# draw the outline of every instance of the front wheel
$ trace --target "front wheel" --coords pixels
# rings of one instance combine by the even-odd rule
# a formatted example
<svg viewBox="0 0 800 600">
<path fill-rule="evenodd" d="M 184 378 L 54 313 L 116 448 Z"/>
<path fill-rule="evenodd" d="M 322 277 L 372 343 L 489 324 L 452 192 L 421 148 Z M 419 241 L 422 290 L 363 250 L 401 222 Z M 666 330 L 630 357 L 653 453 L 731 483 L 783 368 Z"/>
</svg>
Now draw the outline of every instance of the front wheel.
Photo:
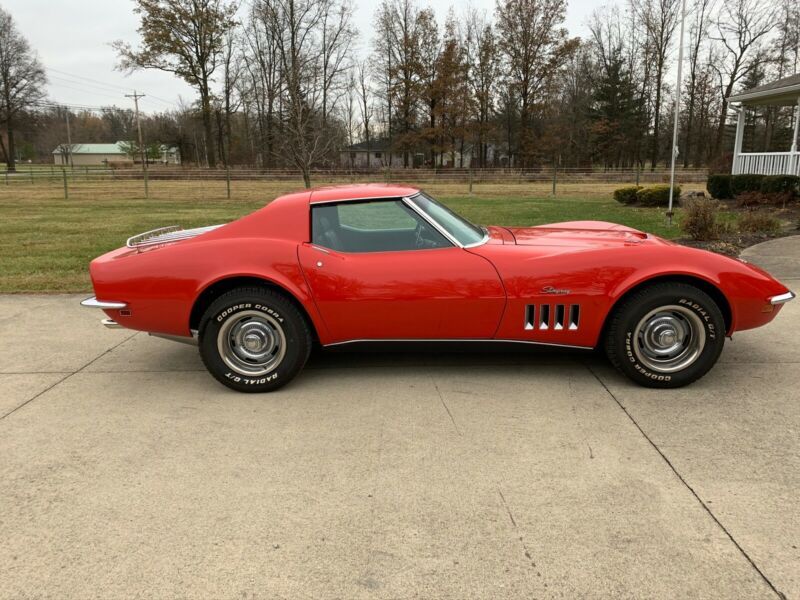
<svg viewBox="0 0 800 600">
<path fill-rule="evenodd" d="M 660 283 L 644 288 L 625 300 L 612 314 L 605 342 L 607 356 L 615 367 L 635 382 L 647 387 L 674 388 L 689 384 L 705 375 L 715 365 L 724 345 L 725 325 L 723 316 L 718 306 L 708 294 L 691 285 L 679 283 Z"/>
<path fill-rule="evenodd" d="M 220 296 L 206 311 L 202 319 L 199 334 L 200 354 L 207 369 L 216 379 L 228 387 L 241 392 L 267 392 L 276 390 L 292 380 L 300 371 L 308 359 L 312 342 L 307 322 L 295 305 L 284 296 L 264 288 L 250 287 L 235 289 Z"/>
</svg>

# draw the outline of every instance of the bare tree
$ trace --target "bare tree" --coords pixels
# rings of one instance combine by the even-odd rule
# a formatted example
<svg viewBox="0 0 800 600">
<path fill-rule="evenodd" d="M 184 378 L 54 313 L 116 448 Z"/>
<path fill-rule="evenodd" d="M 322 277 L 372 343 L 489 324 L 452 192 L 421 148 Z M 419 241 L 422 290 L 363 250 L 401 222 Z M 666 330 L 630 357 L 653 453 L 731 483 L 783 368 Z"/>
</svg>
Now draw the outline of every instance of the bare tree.
<svg viewBox="0 0 800 600">
<path fill-rule="evenodd" d="M 243 60 L 239 45 L 240 41 L 237 30 L 233 29 L 226 34 L 222 58 L 223 74 L 222 97 L 224 120 L 223 127 L 220 128 L 220 155 L 226 167 L 230 166 L 230 154 L 232 135 L 232 116 L 238 109 L 240 102 L 234 96 L 240 78 L 243 70 Z"/>
<path fill-rule="evenodd" d="M 421 81 L 424 75 L 423 59 L 424 39 L 430 39 L 431 28 L 435 25 L 435 16 L 431 9 L 420 10 L 413 0 L 384 0 L 376 14 L 376 67 L 386 84 L 386 112 L 388 120 L 388 133 L 391 137 L 392 147 L 402 151 L 404 167 L 411 166 L 411 153 L 417 142 L 418 114 L 421 101 Z"/>
<path fill-rule="evenodd" d="M 672 44 L 673 35 L 678 21 L 678 15 L 680 4 L 679 0 L 645 0 L 638 8 L 638 16 L 647 33 L 647 43 L 651 50 L 651 54 L 655 69 L 653 83 L 655 90 L 653 102 L 653 132 L 650 151 L 651 169 L 655 168 L 659 158 L 660 128 L 663 80 Z"/>
<path fill-rule="evenodd" d="M 565 18 L 566 0 L 497 0 L 496 11 L 497 29 L 499 33 L 499 47 L 505 58 L 505 67 L 512 96 L 519 102 L 519 151 L 522 167 L 530 166 L 534 148 L 532 131 L 534 107 L 544 91 L 550 79 L 564 63 L 569 55 L 577 46 L 577 41 L 568 39 L 567 32 L 562 26 Z"/>
<path fill-rule="evenodd" d="M 383 135 L 389 142 L 388 161 L 391 166 L 393 149 L 393 116 L 392 107 L 395 78 L 394 50 L 392 38 L 389 34 L 393 27 L 393 20 L 392 8 L 389 2 L 384 1 L 377 9 L 375 13 L 375 24 L 376 34 L 373 39 L 372 69 L 375 74 L 375 78 L 379 83 L 377 96 L 384 100 L 378 115 L 382 124 Z"/>
<path fill-rule="evenodd" d="M 482 168 L 487 166 L 488 150 L 488 138 L 491 127 L 490 123 L 494 108 L 494 99 L 497 81 L 500 73 L 500 64 L 494 30 L 486 15 L 472 9 L 467 15 L 465 48 L 467 64 L 469 71 L 468 79 L 474 99 L 475 115 L 473 126 L 473 144 L 478 150 L 478 166 Z"/>
<path fill-rule="evenodd" d="M 346 135 L 348 146 L 352 147 L 355 143 L 358 128 L 357 123 L 357 106 L 359 103 L 357 86 L 355 76 L 351 73 L 346 95 L 344 110 L 344 116 Z M 354 168 L 354 153 L 348 152 L 350 168 Z"/>
<path fill-rule="evenodd" d="M 337 95 L 343 92 L 341 84 L 347 80 L 341 75 L 352 68 L 352 62 L 350 57 L 353 43 L 357 34 L 351 23 L 353 10 L 349 0 L 321 0 L 323 4 L 321 28 L 320 55 L 322 72 L 321 83 L 322 100 L 321 115 L 323 128 L 328 129 L 328 116 L 334 107 Z"/>
<path fill-rule="evenodd" d="M 282 100 L 285 113 L 285 140 L 284 151 L 296 167 L 301 171 L 306 187 L 311 185 L 310 175 L 312 166 L 325 157 L 333 141 L 323 126 L 322 113 L 323 79 L 325 71 L 323 66 L 321 42 L 326 21 L 326 15 L 332 5 L 324 0 L 273 0 L 262 4 L 268 19 L 269 33 L 276 42 L 283 82 Z M 350 27 L 346 21 L 340 21 L 340 27 Z"/>
<path fill-rule="evenodd" d="M 245 34 L 249 50 L 244 54 L 244 62 L 252 83 L 251 90 L 257 113 L 257 120 L 259 143 L 261 150 L 262 162 L 268 166 L 273 166 L 276 158 L 276 142 L 280 127 L 280 96 L 283 85 L 283 77 L 277 39 L 272 35 L 271 16 L 271 2 L 264 0 L 255 0 L 251 8 Z"/>
<path fill-rule="evenodd" d="M 694 131 L 695 112 L 697 107 L 697 91 L 701 65 L 700 58 L 703 48 L 708 36 L 713 0 L 695 0 L 690 13 L 693 17 L 689 30 L 689 70 L 687 112 L 685 124 L 683 163 L 684 168 L 688 167 L 692 152 L 692 135 Z"/>
<path fill-rule="evenodd" d="M 363 138 L 366 143 L 367 150 L 366 163 L 366 167 L 370 169 L 371 151 L 371 137 L 372 131 L 371 127 L 373 111 L 372 99 L 368 72 L 368 68 L 366 62 L 360 62 L 357 67 L 357 79 L 355 83 L 357 88 L 359 108 L 363 134 Z"/>
<path fill-rule="evenodd" d="M 763 0 L 724 0 L 715 24 L 716 33 L 712 38 L 720 43 L 724 49 L 717 68 L 721 97 L 721 105 L 716 138 L 714 146 L 716 154 L 720 152 L 728 114 L 728 99 L 739 82 L 762 64 L 765 55 L 757 51 L 760 45 L 776 24 L 770 3 Z"/>
<path fill-rule="evenodd" d="M 218 66 L 224 49 L 225 36 L 234 25 L 235 4 L 223 0 L 135 0 L 137 6 L 134 10 L 140 17 L 141 48 L 137 49 L 122 41 L 116 41 L 113 45 L 120 58 L 119 66 L 122 70 L 155 69 L 175 74 L 198 90 L 203 120 L 208 161 L 210 165 L 216 164 L 212 126 L 212 77 Z"/>
<path fill-rule="evenodd" d="M 5 156 L 8 171 L 16 171 L 15 129 L 17 116 L 26 109 L 30 109 L 45 96 L 44 89 L 46 78 L 43 67 L 27 41 L 17 29 L 10 14 L 0 7 L 0 120 L 5 126 L 7 137 L 7 146 L 3 143 L 0 135 L 0 148 Z"/>
</svg>

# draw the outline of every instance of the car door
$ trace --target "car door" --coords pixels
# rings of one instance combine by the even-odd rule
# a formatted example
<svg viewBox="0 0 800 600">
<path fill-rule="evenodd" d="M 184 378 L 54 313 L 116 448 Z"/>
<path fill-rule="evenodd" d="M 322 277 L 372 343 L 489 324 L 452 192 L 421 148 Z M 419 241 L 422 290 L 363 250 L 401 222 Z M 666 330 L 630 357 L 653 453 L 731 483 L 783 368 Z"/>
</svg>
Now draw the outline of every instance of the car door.
<svg viewBox="0 0 800 600">
<path fill-rule="evenodd" d="M 318 308 L 334 341 L 382 339 L 452 339 L 491 338 L 497 328 L 505 306 L 505 291 L 496 271 L 489 261 L 453 244 L 415 212 L 397 198 L 367 201 L 330 203 L 311 207 L 312 241 L 299 246 L 299 260 Z"/>
</svg>

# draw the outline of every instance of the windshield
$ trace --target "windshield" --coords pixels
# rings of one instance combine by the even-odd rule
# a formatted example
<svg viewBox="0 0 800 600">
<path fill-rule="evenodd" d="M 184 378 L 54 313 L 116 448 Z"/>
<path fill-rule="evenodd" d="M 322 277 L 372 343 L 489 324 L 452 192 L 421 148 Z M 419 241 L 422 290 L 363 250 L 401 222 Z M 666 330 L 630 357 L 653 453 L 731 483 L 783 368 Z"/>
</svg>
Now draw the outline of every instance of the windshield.
<svg viewBox="0 0 800 600">
<path fill-rule="evenodd" d="M 471 223 L 434 199 L 421 192 L 410 200 L 444 229 L 463 246 L 475 245 L 484 241 L 485 233 L 483 229 Z"/>
</svg>

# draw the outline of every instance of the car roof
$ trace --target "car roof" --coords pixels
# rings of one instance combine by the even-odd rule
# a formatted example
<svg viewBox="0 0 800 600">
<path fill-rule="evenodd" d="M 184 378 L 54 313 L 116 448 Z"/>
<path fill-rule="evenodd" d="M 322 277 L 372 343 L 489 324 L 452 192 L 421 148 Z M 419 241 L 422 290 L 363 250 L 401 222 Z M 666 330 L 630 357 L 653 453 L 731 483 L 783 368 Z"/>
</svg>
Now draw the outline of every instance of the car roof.
<svg viewBox="0 0 800 600">
<path fill-rule="evenodd" d="M 309 199 L 310 204 L 323 202 L 340 201 L 351 201 L 378 198 L 396 198 L 416 195 L 421 190 L 409 186 L 381 184 L 357 184 L 353 185 L 326 186 L 312 189 Z"/>
</svg>

